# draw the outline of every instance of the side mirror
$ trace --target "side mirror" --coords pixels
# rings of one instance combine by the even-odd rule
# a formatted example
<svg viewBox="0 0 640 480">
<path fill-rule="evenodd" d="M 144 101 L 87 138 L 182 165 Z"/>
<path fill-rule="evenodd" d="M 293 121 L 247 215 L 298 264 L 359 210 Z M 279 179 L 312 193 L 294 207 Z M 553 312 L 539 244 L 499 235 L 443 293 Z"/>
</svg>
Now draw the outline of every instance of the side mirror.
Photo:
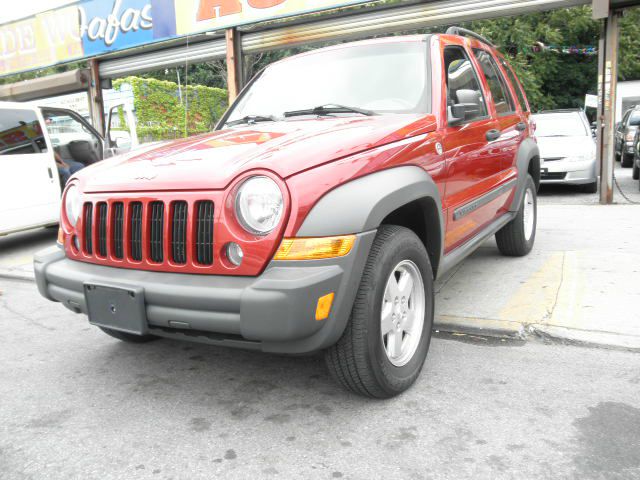
<svg viewBox="0 0 640 480">
<path fill-rule="evenodd" d="M 474 103 L 459 103 L 451 106 L 449 122 L 454 124 L 466 121 L 474 118 L 479 115 L 479 105 Z"/>
</svg>

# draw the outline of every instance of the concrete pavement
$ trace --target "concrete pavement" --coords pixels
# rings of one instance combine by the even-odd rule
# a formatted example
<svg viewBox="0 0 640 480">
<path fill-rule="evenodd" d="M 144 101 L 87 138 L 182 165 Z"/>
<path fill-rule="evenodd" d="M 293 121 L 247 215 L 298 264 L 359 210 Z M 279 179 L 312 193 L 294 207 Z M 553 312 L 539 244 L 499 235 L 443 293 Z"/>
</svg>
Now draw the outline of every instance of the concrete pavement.
<svg viewBox="0 0 640 480">
<path fill-rule="evenodd" d="M 1 480 L 116 479 L 326 479 L 535 480 L 542 479 L 631 480 L 640 478 L 640 378 L 637 353 L 520 341 L 465 337 L 434 337 L 424 370 L 412 389 L 390 401 L 371 401 L 346 393 L 330 380 L 320 357 L 293 358 L 164 340 L 142 345 L 125 344 L 105 335 L 80 316 L 38 297 L 33 283 L 0 280 L 0 325 L 3 340 L 0 355 L 0 474 Z"/>
</svg>

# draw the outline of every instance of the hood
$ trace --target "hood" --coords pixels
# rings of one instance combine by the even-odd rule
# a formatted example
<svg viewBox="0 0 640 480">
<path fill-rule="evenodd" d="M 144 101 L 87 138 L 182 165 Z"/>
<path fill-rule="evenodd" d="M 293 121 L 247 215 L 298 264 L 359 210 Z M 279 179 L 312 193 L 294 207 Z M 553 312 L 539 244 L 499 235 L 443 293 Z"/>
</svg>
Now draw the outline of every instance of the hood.
<svg viewBox="0 0 640 480">
<path fill-rule="evenodd" d="M 588 136 L 576 136 L 574 137 L 536 137 L 540 153 L 542 159 L 548 158 L 569 157 L 583 156 L 595 151 L 595 143 L 592 137 Z"/>
<path fill-rule="evenodd" d="M 435 130 L 436 120 L 434 115 L 393 114 L 364 117 L 329 117 L 258 123 L 224 130 L 154 146 L 101 162 L 77 173 L 83 191 L 90 193 L 104 192 L 223 189 L 238 175 L 249 170 L 262 169 L 274 172 L 284 179 L 299 172 L 337 159 Z"/>
</svg>

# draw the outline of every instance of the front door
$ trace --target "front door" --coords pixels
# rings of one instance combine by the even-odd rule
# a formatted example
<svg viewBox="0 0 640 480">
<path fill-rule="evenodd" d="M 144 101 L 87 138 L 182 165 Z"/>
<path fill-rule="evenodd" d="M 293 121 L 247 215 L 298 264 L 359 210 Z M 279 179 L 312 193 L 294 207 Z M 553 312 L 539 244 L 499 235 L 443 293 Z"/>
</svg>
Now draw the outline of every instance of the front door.
<svg viewBox="0 0 640 480">
<path fill-rule="evenodd" d="M 500 181 L 501 164 L 499 147 L 495 147 L 495 142 L 499 137 L 499 124 L 490 114 L 475 68 L 464 46 L 449 45 L 444 48 L 443 54 L 447 88 L 447 107 L 448 122 L 443 133 L 443 144 L 446 161 L 447 175 L 445 201 L 445 208 L 447 212 L 447 229 L 445 239 L 445 253 L 462 244 L 495 218 L 497 208 L 491 196 Z M 455 117 L 455 111 L 463 106 L 467 113 L 463 119 Z"/>
<path fill-rule="evenodd" d="M 61 191 L 53 155 L 44 135 L 41 118 L 34 108 L 17 106 L 0 107 L 0 233 L 5 233 L 35 226 L 56 222 L 59 214 L 59 206 Z"/>
</svg>

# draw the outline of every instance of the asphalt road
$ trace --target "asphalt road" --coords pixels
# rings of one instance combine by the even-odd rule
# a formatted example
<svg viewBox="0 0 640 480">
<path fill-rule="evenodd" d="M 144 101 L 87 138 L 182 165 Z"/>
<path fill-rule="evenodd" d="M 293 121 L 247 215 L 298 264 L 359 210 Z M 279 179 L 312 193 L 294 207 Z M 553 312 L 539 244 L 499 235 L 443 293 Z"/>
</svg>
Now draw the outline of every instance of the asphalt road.
<svg viewBox="0 0 640 480">
<path fill-rule="evenodd" d="M 80 316 L 38 297 L 33 283 L 0 280 L 0 479 L 252 479 L 256 478 L 355 479 L 639 479 L 640 471 L 640 356 L 632 353 L 535 342 L 518 343 L 470 337 L 434 338 L 425 369 L 416 385 L 404 395 L 388 401 L 371 401 L 344 392 L 330 380 L 320 357 L 292 358 L 163 340 L 143 345 L 124 344 L 103 334 Z"/>
</svg>

